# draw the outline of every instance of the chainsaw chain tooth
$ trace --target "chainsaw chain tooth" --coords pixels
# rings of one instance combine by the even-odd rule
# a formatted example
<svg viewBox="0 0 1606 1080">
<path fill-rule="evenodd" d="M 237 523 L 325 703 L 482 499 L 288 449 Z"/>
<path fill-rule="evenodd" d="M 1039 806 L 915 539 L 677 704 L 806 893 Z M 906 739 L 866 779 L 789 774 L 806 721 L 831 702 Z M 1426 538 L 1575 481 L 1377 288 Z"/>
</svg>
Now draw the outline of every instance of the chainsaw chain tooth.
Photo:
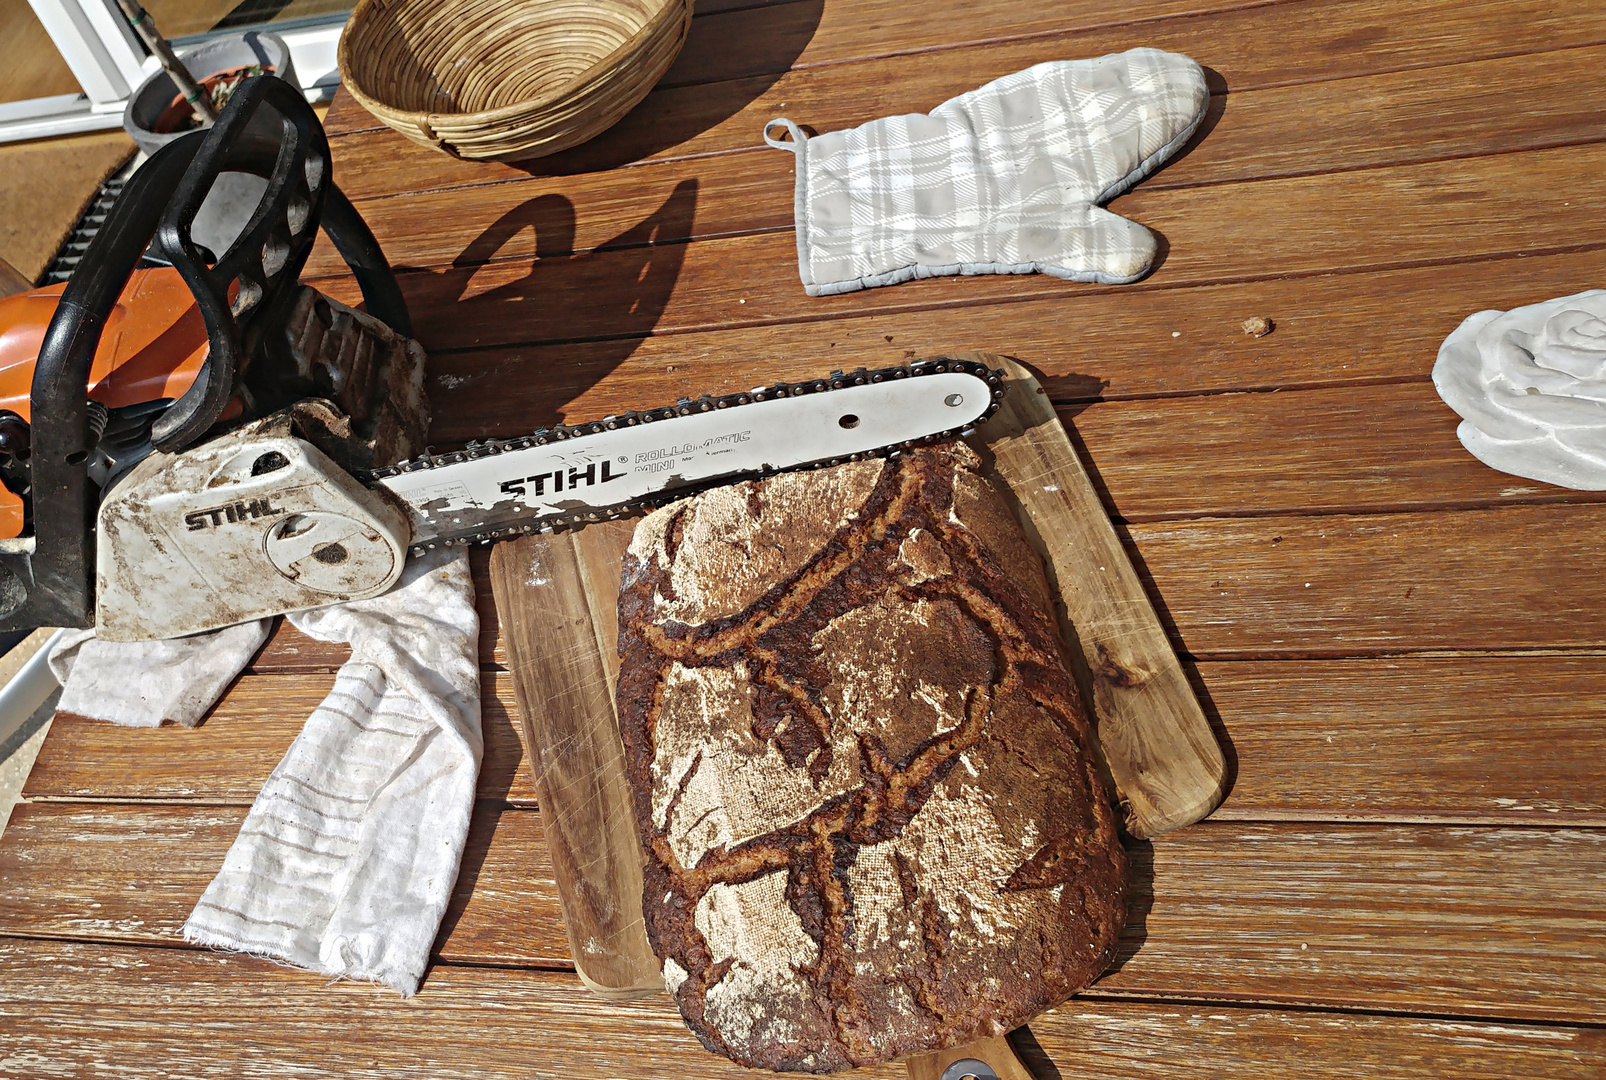
<svg viewBox="0 0 1606 1080">
<path fill-rule="evenodd" d="M 359 477 L 369 483 L 402 473 L 433 469 L 484 456 L 528 448 L 694 413 L 740 406 L 769 399 L 819 393 L 894 379 L 916 378 L 948 371 L 969 373 L 985 380 L 991 391 L 988 409 L 965 429 L 952 429 L 842 458 L 824 459 L 795 467 L 799 470 L 829 467 L 845 461 L 878 458 L 894 461 L 909 449 L 968 435 L 994 415 L 1004 395 L 1006 373 L 975 361 L 933 358 L 893 367 L 871 370 L 861 366 L 851 372 L 833 371 L 828 378 L 796 383 L 779 382 L 733 394 L 680 397 L 675 404 L 653 409 L 628 411 L 577 425 L 558 424 L 510 439 L 470 440 L 462 450 L 439 454 L 428 453 L 369 471 Z M 582 523 L 617 519 L 689 496 L 685 493 L 659 492 L 647 497 L 592 511 L 555 516 L 455 537 L 440 537 L 409 548 L 414 556 L 436 547 L 488 546 L 498 540 L 523 535 L 548 533 Z"/>
</svg>

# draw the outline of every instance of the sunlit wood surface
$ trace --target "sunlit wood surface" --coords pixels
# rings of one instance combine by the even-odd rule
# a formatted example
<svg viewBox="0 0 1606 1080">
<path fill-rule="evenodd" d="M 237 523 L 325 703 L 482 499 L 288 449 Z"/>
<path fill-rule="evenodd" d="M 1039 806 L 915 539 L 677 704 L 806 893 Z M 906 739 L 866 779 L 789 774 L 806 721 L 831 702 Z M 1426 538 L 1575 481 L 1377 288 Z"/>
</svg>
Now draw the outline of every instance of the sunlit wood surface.
<svg viewBox="0 0 1606 1080">
<path fill-rule="evenodd" d="M 462 163 L 403 142 L 342 96 L 329 113 L 337 173 L 400 271 L 418 333 L 431 355 L 436 447 L 756 384 L 970 348 L 1013 354 L 1040 372 L 1227 747 L 1236 777 L 1212 819 L 1133 848 L 1137 898 L 1117 969 L 1018 1037 L 1042 1077 L 1600 1077 L 1606 1069 L 1606 511 L 1602 499 L 1492 472 L 1463 452 L 1428 377 L 1439 344 L 1464 316 L 1606 285 L 1606 6 L 1584 0 L 1102 0 L 913 5 L 867 0 L 703 3 L 682 59 L 641 107 L 596 142 L 526 168 Z M 0 847 L 0 1074 L 435 1077 L 704 1077 L 740 1072 L 700 1049 L 665 998 L 621 1006 L 590 999 L 571 972 L 481 556 L 486 758 L 468 856 L 432 971 L 417 999 L 183 947 L 177 931 L 221 860 L 259 785 L 331 682 L 342 653 L 283 628 L 199 731 L 129 731 L 57 720 Z M 1210 69 L 1215 98 L 1203 133 L 1183 156 L 1113 205 L 1164 235 L 1164 262 L 1140 284 L 1104 288 L 1033 277 L 934 280 L 816 300 L 800 289 L 791 226 L 793 156 L 764 148 L 760 126 L 779 114 L 823 131 L 919 109 L 1026 65 L 1144 45 L 1186 51 Z M 354 299 L 355 285 L 324 246 L 306 270 L 321 289 Z M 1276 322 L 1262 339 L 1240 329 L 1252 315 Z"/>
</svg>

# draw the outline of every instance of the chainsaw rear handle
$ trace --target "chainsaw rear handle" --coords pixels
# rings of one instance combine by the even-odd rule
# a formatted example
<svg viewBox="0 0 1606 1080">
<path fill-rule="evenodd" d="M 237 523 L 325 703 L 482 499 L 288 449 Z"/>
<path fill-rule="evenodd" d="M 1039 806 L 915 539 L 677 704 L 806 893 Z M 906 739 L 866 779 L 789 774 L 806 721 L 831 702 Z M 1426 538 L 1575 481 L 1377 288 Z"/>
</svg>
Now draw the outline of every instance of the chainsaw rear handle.
<svg viewBox="0 0 1606 1080">
<path fill-rule="evenodd" d="M 42 342 L 31 385 L 31 491 L 34 537 L 0 541 L 0 631 L 46 626 L 81 627 L 94 624 L 95 524 L 99 491 L 87 476 L 98 433 L 90 428 L 87 406 L 89 373 L 106 323 L 142 255 L 151 247 L 171 261 L 192 290 L 207 326 L 209 353 L 193 385 L 152 424 L 152 444 L 161 451 L 182 451 L 216 424 L 266 333 L 283 322 L 320 223 L 356 276 L 370 312 L 407 337 L 411 329 L 401 290 L 369 228 L 332 182 L 327 140 L 317 119 L 298 90 L 278 78 L 263 76 L 243 82 L 212 129 L 188 133 L 164 147 L 133 175 L 69 281 Z M 268 190 L 240 235 L 211 266 L 189 229 L 215 178 L 222 172 L 247 172 L 268 178 Z M 277 145 L 248 128 L 264 104 L 281 118 L 282 133 Z"/>
</svg>

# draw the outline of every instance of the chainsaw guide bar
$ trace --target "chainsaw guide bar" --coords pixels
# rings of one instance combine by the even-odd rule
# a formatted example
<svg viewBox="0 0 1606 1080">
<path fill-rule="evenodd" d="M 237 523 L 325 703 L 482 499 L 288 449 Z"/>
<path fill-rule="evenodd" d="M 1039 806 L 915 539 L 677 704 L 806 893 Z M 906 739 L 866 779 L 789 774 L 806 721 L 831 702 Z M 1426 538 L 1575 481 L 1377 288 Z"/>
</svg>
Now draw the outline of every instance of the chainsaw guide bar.
<svg viewBox="0 0 1606 1080">
<path fill-rule="evenodd" d="M 412 553 L 443 546 L 466 545 L 625 516 L 722 483 L 897 453 L 967 433 L 994 413 L 1004 393 L 1003 373 L 976 361 L 936 358 L 896 367 L 833 373 L 828 378 L 760 387 L 739 394 L 682 399 L 672 406 L 620 414 L 573 426 L 560 425 L 512 439 L 470 442 L 463 450 L 418 458 L 373 470 L 363 479 L 402 501 L 412 522 Z"/>
</svg>

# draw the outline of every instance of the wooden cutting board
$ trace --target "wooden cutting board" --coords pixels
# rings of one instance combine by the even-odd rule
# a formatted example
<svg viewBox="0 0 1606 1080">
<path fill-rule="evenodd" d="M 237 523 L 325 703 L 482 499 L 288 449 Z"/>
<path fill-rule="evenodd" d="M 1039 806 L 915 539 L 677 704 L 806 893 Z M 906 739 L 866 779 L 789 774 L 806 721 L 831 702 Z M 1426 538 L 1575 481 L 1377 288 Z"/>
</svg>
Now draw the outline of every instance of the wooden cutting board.
<svg viewBox="0 0 1606 1080">
<path fill-rule="evenodd" d="M 613 700 L 617 669 L 615 608 L 622 558 L 635 524 L 630 520 L 595 524 L 576 531 L 527 537 L 497 545 L 490 558 L 492 583 L 573 957 L 585 985 L 604 997 L 628 997 L 662 990 L 659 967 L 647 944 L 641 912 L 642 866 Z M 971 439 L 1002 483 L 1029 538 L 1045 560 L 1065 639 L 1093 704 L 1099 739 L 1119 793 L 1127 831 L 1135 837 L 1151 837 L 1200 819 L 1214 809 L 1224 794 L 1227 772 L 1223 755 L 1131 562 L 1043 389 L 1025 367 L 1001 356 L 966 354 L 1008 371 L 1009 387 L 1000 409 Z M 935 1080 L 951 1061 L 974 1057 L 989 1062 L 1003 1080 L 1022 1074 L 999 1038 L 910 1060 L 914 1080 Z"/>
</svg>

